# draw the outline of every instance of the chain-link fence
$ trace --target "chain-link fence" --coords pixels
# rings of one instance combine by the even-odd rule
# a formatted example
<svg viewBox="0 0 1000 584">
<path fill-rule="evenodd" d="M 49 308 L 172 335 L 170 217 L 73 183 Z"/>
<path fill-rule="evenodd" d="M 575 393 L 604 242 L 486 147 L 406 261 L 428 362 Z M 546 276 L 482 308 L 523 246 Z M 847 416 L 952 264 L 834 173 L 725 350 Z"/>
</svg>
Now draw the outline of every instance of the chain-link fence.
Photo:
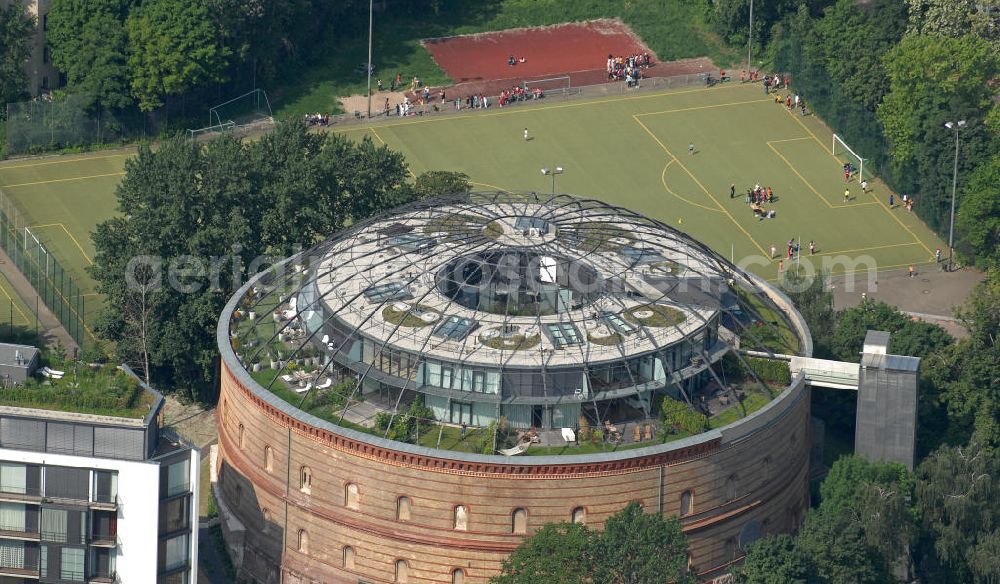
<svg viewBox="0 0 1000 584">
<path fill-rule="evenodd" d="M 644 78 L 631 86 L 625 81 L 610 82 L 593 85 L 574 86 L 564 83 L 542 85 L 543 91 L 541 99 L 534 97 L 530 89 L 541 84 L 537 81 L 528 82 L 529 90 L 525 92 L 525 99 L 510 101 L 503 107 L 515 107 L 521 104 L 532 103 L 540 99 L 547 102 L 558 101 L 643 94 L 687 87 L 713 85 L 719 82 L 718 78 L 706 73 L 692 73 L 677 76 Z M 456 99 L 448 99 L 442 104 L 438 102 L 421 105 L 415 105 L 410 108 L 410 115 L 424 116 L 453 115 L 464 114 L 479 108 L 468 108 L 462 96 L 459 100 L 461 107 L 456 107 Z M 363 112 L 353 112 L 330 117 L 330 124 L 360 124 L 368 121 Z M 372 119 L 382 119 L 394 117 L 394 109 L 387 116 L 385 112 L 372 110 Z M 499 96 L 495 95 L 487 97 L 490 109 L 499 107 Z M 448 90 L 452 95 L 461 94 L 461 88 L 452 88 Z M 555 81 L 563 78 L 554 78 L 546 81 Z"/>
<path fill-rule="evenodd" d="M 40 241 L 12 200 L 0 188 L 0 245 L 35 290 L 40 300 L 49 308 L 73 339 L 83 348 L 95 340 L 85 321 L 85 295 L 73 278 L 73 273 L 63 268 L 51 251 Z"/>
<path fill-rule="evenodd" d="M 54 100 L 38 98 L 30 101 L 7 104 L 6 137 L 7 153 L 13 155 L 100 144 L 114 144 L 131 141 L 155 134 L 156 126 L 148 116 L 138 113 L 117 115 L 93 106 L 93 100 L 87 96 L 68 95 Z"/>
</svg>

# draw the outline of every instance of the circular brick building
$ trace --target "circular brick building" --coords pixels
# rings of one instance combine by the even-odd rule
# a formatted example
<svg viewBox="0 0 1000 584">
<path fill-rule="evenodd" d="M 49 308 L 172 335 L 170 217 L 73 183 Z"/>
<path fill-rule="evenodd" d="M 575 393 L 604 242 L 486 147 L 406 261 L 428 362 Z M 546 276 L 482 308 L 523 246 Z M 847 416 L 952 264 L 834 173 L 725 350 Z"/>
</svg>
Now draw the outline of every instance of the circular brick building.
<svg viewBox="0 0 1000 584">
<path fill-rule="evenodd" d="M 229 302 L 219 322 L 222 381 L 219 411 L 220 504 L 228 543 L 245 575 L 263 582 L 486 582 L 524 537 L 548 522 L 577 521 L 596 527 L 632 500 L 651 512 L 679 516 L 691 543 L 691 565 L 705 578 L 723 573 L 758 536 L 796 528 L 808 504 L 809 401 L 803 378 L 790 378 L 775 353 L 810 355 L 809 334 L 800 316 L 777 290 L 732 265 L 686 235 L 628 210 L 563 195 L 473 193 L 405 206 L 355 226 L 251 279 Z M 670 416 L 678 408 L 706 416 L 704 425 L 693 431 Z"/>
</svg>

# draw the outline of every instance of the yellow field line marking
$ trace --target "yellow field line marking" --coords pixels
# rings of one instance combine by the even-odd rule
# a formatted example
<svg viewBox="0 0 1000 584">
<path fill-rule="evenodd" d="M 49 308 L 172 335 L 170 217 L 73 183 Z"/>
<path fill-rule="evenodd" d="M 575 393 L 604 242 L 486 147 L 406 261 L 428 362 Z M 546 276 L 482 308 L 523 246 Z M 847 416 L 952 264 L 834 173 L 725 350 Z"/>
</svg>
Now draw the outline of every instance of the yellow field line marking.
<svg viewBox="0 0 1000 584">
<path fill-rule="evenodd" d="M 770 141 L 766 142 L 766 144 L 774 153 L 780 157 L 798 178 L 831 209 L 835 207 L 818 191 L 800 174 L 792 163 L 774 147 Z"/>
<path fill-rule="evenodd" d="M 85 258 L 90 265 L 93 265 L 93 261 L 84 250 L 78 240 L 77 240 L 63 223 L 51 223 L 53 224 L 36 225 L 30 226 L 29 229 L 38 229 L 52 227 L 60 227 L 71 240 L 78 249 L 83 257 Z"/>
<path fill-rule="evenodd" d="M 758 103 L 770 101 L 766 99 L 756 99 L 752 100 L 697 106 L 652 112 L 647 112 L 633 115 L 633 117 L 640 117 L 665 114 L 699 110 L 725 107 Z"/>
<path fill-rule="evenodd" d="M 589 106 L 621 101 L 630 101 L 668 97 L 696 92 L 715 91 L 738 88 L 740 85 L 723 85 L 722 87 L 712 88 L 705 87 L 678 91 L 629 96 L 624 96 L 582 101 L 578 102 L 535 107 L 507 108 L 496 111 L 479 112 L 471 115 L 450 115 L 412 120 L 401 122 L 391 122 L 379 123 L 377 127 L 392 127 L 437 122 L 474 119 L 476 117 L 488 117 L 550 110 Z M 363 130 L 372 126 L 357 126 L 352 128 L 341 129 L 333 128 L 332 131 L 340 133 Z"/>
<path fill-rule="evenodd" d="M 370 128 L 368 128 L 375 137 L 383 145 L 387 145 L 387 143 L 382 139 L 374 128 L 368 127 Z"/>
<path fill-rule="evenodd" d="M 917 243 L 918 243 L 932 256 L 934 255 L 928 246 L 906 225 L 878 198 L 872 192 L 871 197 L 906 231 L 912 236 Z M 798 123 L 829 155 L 839 162 L 839 160 L 827 146 L 800 120 L 793 113 L 788 112 L 792 119 Z"/>
<path fill-rule="evenodd" d="M 0 165 L 0 170 L 25 168 L 61 164 L 94 160 L 100 160 L 109 158 L 128 157 L 133 156 L 134 152 L 127 154 L 115 154 L 81 158 L 77 158 L 53 161 L 8 166 L 6 165 Z"/>
<path fill-rule="evenodd" d="M 121 176 L 125 174 L 125 172 L 118 172 L 114 173 L 110 173 L 97 175 L 59 179 L 55 179 L 25 183 L 0 185 L 3 188 L 10 188 L 30 186 L 45 184 L 76 181 L 81 180 L 93 179 L 112 176 Z"/>
<path fill-rule="evenodd" d="M 471 184 L 476 185 L 484 186 L 490 188 L 495 189 L 498 191 L 507 193 L 512 192 L 507 189 L 494 185 L 487 183 L 472 181 L 470 181 Z"/>
<path fill-rule="evenodd" d="M 0 283 L 0 289 L 7 298 L 11 304 L 18 312 L 25 323 L 26 324 L 30 323 L 30 320 L 27 316 L 21 309 L 19 305 L 15 302 L 11 296 L 7 291 L 7 286 L 10 285 L 9 281 L 4 275 L 2 278 L 2 283 Z"/>
<path fill-rule="evenodd" d="M 646 125 L 641 122 L 636 115 L 632 115 L 633 119 L 638 123 L 669 156 L 674 159 L 677 163 L 715 203 L 718 207 L 737 227 L 758 249 L 762 255 L 767 256 L 767 252 L 763 248 L 737 220 L 719 202 L 690 171 L 662 142 Z"/>
<path fill-rule="evenodd" d="M 777 143 L 790 142 L 807 140 L 811 140 L 814 138 L 807 136 L 801 137 L 785 139 L 773 140 L 769 141 L 769 143 Z"/>
<path fill-rule="evenodd" d="M 673 164 L 677 160 L 672 158 L 664 167 L 661 173 L 661 182 L 666 190 L 677 198 L 689 204 L 699 207 L 708 211 L 719 213 L 722 212 L 720 209 L 708 207 L 699 203 L 689 200 L 678 194 L 668 187 L 665 178 L 666 173 L 671 164 Z"/>
<path fill-rule="evenodd" d="M 892 269 L 910 266 L 910 265 L 917 266 L 935 265 L 937 263 L 933 260 L 921 262 L 913 262 L 884 266 L 880 266 L 875 269 L 875 273 L 881 273 Z M 836 272 L 831 272 L 828 276 L 839 276 L 852 274 L 860 272 L 867 271 L 862 269 L 856 269 L 852 270 L 847 270 Z M 777 278 L 765 279 L 769 282 L 781 282 L 781 275 Z M 916 245 L 917 241 L 912 244 Z"/>
<path fill-rule="evenodd" d="M 864 248 L 851 249 L 845 250 L 839 250 L 827 252 L 820 252 L 812 255 L 813 257 L 817 256 L 840 255 L 852 253 L 858 253 L 890 248 L 918 245 L 918 242 L 904 242 L 906 243 L 889 244 Z"/>
</svg>

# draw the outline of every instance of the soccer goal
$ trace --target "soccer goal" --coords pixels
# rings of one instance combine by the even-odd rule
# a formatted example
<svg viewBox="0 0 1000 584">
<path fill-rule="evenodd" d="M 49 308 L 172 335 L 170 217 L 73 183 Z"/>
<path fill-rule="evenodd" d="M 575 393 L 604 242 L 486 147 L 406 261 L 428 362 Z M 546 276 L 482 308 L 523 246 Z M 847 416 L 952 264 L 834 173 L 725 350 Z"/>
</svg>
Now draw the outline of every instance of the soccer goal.
<svg viewBox="0 0 1000 584">
<path fill-rule="evenodd" d="M 267 95 L 263 89 L 258 88 L 210 108 L 209 113 L 209 127 L 222 125 L 230 122 L 238 126 L 244 126 L 253 124 L 262 120 L 271 120 L 273 115 Z"/>
<path fill-rule="evenodd" d="M 845 158 L 847 162 L 858 163 L 858 176 L 860 181 L 864 179 L 864 165 L 865 159 L 861 157 L 842 140 L 837 134 L 833 134 L 831 152 L 836 157 L 841 157 Z"/>
<path fill-rule="evenodd" d="M 201 140 L 209 138 L 213 138 L 225 133 L 233 131 L 236 126 L 235 122 L 231 120 L 228 120 L 223 123 L 197 129 L 188 129 L 189 138 L 192 140 Z"/>
<path fill-rule="evenodd" d="M 524 87 L 527 92 L 533 92 L 536 88 L 541 90 L 544 94 L 570 94 L 573 90 L 570 75 L 550 78 L 524 81 Z"/>
</svg>

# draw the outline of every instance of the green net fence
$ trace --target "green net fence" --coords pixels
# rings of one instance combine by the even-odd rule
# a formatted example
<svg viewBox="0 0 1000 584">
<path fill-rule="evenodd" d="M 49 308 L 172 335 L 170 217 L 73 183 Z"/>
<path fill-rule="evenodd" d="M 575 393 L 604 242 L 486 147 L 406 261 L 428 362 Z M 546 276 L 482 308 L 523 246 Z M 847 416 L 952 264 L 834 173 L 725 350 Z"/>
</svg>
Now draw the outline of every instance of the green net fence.
<svg viewBox="0 0 1000 584">
<path fill-rule="evenodd" d="M 62 148 L 87 146 L 97 144 L 113 144 L 145 137 L 150 129 L 150 122 L 141 114 L 117 116 L 100 109 L 94 110 L 90 97 L 69 95 L 53 100 L 36 99 L 30 101 L 7 104 L 6 139 L 8 155 L 13 155 L 38 152 Z"/>
<path fill-rule="evenodd" d="M 34 288 L 39 298 L 51 311 L 80 347 L 89 346 L 97 340 L 85 322 L 85 295 L 74 280 L 72 272 L 65 269 L 53 254 L 36 236 L 22 214 L 7 195 L 0 188 L 0 245 L 17 268 Z"/>
</svg>

